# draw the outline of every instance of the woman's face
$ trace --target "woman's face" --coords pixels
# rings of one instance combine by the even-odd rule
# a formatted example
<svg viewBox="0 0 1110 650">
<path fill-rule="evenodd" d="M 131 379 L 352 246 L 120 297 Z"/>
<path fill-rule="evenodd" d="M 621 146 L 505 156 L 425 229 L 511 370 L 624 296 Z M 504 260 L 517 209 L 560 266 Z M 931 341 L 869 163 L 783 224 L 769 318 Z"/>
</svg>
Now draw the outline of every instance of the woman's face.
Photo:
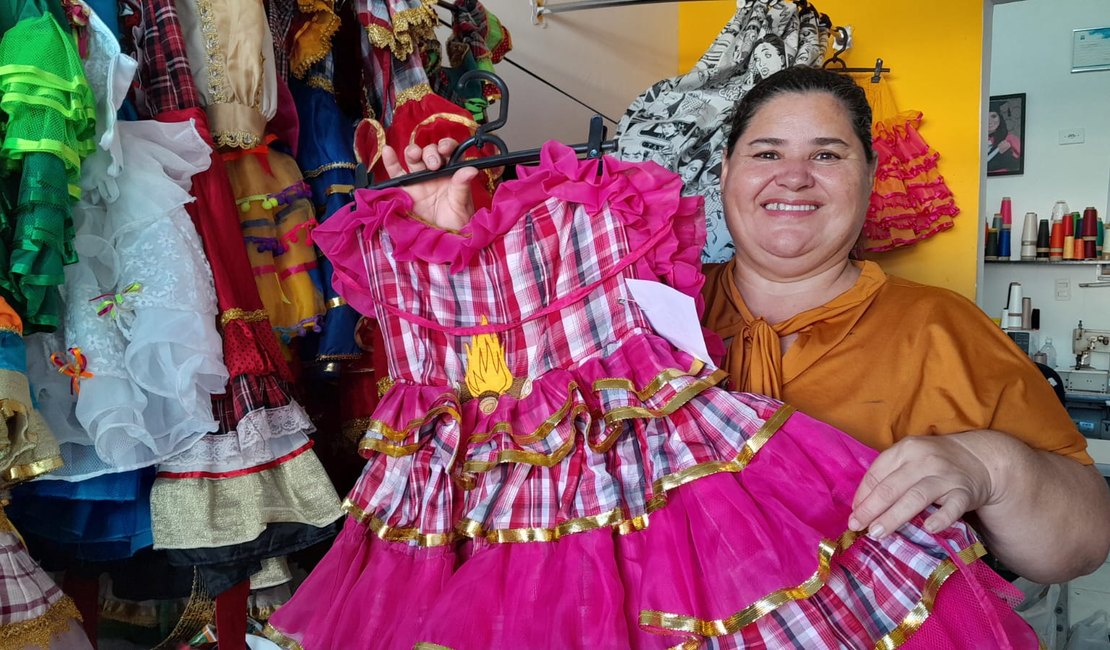
<svg viewBox="0 0 1110 650">
<path fill-rule="evenodd" d="M 988 115 L 988 132 L 992 133 L 996 131 L 999 127 L 1001 122 L 1000 117 L 998 113 L 994 111 L 990 111 Z"/>
<path fill-rule="evenodd" d="M 825 92 L 786 93 L 769 100 L 754 115 L 722 167 L 722 192 L 726 221 L 742 264 L 756 265 L 771 275 L 783 279 L 804 277 L 844 261 L 857 240 L 868 206 L 874 171 L 840 101 Z"/>
</svg>

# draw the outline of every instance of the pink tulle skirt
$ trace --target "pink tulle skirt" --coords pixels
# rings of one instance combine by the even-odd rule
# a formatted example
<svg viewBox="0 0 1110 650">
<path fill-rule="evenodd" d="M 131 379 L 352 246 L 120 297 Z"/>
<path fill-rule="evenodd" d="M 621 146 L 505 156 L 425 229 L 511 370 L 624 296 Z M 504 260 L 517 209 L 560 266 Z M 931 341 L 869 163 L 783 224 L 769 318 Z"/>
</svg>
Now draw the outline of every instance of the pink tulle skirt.
<svg viewBox="0 0 1110 650">
<path fill-rule="evenodd" d="M 759 446 L 727 462 L 696 464 L 663 480 L 644 515 L 627 513 L 576 520 L 552 529 L 462 532 L 454 541 L 411 536 L 406 537 L 351 516 L 337 542 L 291 600 L 270 619 L 269 637 L 288 648 L 323 649 L 445 647 L 458 649 L 539 648 L 1037 648 L 1036 634 L 1011 609 L 1021 595 L 978 560 L 984 551 L 964 523 L 933 535 L 922 528 L 928 511 L 880 541 L 846 530 L 853 492 L 875 453 L 829 426 L 795 412 Z"/>
</svg>

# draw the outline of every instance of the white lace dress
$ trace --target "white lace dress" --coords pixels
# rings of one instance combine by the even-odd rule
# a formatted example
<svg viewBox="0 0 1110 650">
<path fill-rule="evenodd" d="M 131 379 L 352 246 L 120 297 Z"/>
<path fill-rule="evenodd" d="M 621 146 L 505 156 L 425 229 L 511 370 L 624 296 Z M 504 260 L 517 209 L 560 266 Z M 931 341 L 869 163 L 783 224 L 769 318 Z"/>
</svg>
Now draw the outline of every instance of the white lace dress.
<svg viewBox="0 0 1110 650">
<path fill-rule="evenodd" d="M 208 168 L 211 151 L 192 124 L 148 121 L 110 123 L 122 97 L 116 90 L 130 83 L 135 62 L 121 67 L 118 44 L 100 20 L 89 22 L 94 45 L 87 72 L 106 121 L 98 150 L 82 168 L 83 198 L 74 210 L 78 262 L 66 269 L 65 344 L 83 350 L 92 376 L 81 380 L 74 412 L 104 466 L 98 473 L 89 462 L 78 478 L 153 465 L 188 448 L 217 427 L 211 408 L 211 395 L 223 392 L 228 377 L 216 324 L 216 300 L 209 267 L 184 204 L 190 201 L 191 176 Z"/>
</svg>

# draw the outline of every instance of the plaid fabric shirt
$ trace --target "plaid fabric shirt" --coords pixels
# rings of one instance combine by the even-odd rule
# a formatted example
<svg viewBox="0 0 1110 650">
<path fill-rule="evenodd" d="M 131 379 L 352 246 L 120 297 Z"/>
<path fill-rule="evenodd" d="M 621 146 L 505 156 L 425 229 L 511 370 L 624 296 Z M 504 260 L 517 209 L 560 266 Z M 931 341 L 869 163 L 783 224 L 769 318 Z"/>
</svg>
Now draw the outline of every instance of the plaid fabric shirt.
<svg viewBox="0 0 1110 650">
<path fill-rule="evenodd" d="M 139 62 L 139 82 L 146 117 L 155 117 L 163 112 L 203 106 L 191 72 L 184 37 L 173 0 L 141 0 L 141 23 L 137 45 Z"/>
</svg>

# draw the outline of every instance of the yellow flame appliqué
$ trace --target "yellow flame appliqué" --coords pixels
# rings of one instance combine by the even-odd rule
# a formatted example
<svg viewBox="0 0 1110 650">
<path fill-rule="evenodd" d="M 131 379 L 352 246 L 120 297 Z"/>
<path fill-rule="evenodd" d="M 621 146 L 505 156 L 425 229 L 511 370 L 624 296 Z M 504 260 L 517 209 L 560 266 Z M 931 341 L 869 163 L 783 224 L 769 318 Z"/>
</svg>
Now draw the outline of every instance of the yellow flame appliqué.
<svg viewBox="0 0 1110 650">
<path fill-rule="evenodd" d="M 513 384 L 513 377 L 506 364 L 504 350 L 498 337 L 494 334 L 476 334 L 471 344 L 466 344 L 467 362 L 465 382 L 470 394 L 475 397 L 490 393 L 505 394 Z M 480 320 L 482 325 L 488 325 L 488 319 L 483 315 Z"/>
</svg>

